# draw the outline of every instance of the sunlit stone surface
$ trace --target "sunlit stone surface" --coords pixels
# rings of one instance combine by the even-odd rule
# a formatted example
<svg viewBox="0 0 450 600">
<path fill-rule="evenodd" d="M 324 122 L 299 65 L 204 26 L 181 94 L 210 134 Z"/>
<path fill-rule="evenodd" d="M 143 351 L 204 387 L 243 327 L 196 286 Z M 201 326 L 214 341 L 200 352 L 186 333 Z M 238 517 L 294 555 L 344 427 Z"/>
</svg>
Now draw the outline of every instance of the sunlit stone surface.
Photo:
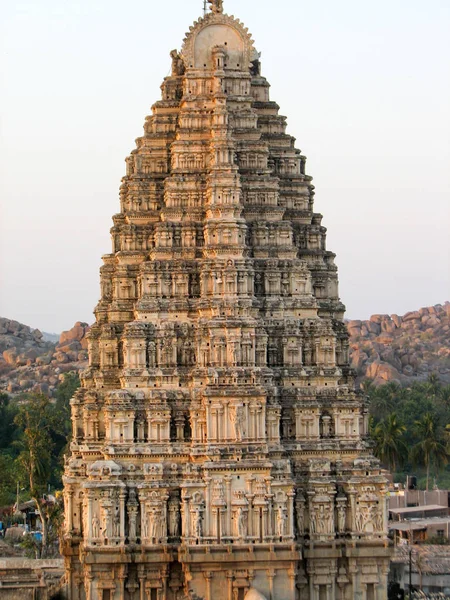
<svg viewBox="0 0 450 600">
<path fill-rule="evenodd" d="M 83 385 L 72 401 L 73 437 L 64 475 L 66 516 L 63 546 L 70 600 L 203 600 L 385 599 L 388 562 L 385 501 L 386 483 L 366 441 L 367 413 L 362 397 L 355 392 L 333 252 L 327 251 L 322 216 L 313 211 L 314 189 L 301 151 L 296 149 L 277 104 L 269 99 L 269 88 L 250 34 L 238 20 L 223 13 L 222 2 L 214 1 L 208 14 L 191 27 L 180 53 L 172 51 L 172 73 L 162 84 L 162 99 L 156 102 L 130 157 L 120 191 L 121 212 L 113 217 L 112 248 L 101 269 L 101 296 L 90 338 L 90 365 L 81 378 Z M 293 65 L 292 78 L 302 76 Z"/>
</svg>

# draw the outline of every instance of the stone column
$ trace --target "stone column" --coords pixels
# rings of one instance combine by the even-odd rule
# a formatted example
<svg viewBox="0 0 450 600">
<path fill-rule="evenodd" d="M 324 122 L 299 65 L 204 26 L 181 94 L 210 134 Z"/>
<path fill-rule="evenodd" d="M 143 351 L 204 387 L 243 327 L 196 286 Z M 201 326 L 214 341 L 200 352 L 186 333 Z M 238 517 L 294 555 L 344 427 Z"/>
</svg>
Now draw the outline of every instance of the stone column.
<svg viewBox="0 0 450 600">
<path fill-rule="evenodd" d="M 224 400 L 223 405 L 224 414 L 223 425 L 223 439 L 228 441 L 230 439 L 229 424 L 229 402 L 228 400 Z"/>
<path fill-rule="evenodd" d="M 86 600 L 93 600 L 93 577 L 92 573 L 87 573 L 85 577 L 86 595 Z"/>
<path fill-rule="evenodd" d="M 74 492 L 70 489 L 66 492 L 67 496 L 67 511 L 66 530 L 69 534 L 72 530 L 73 528 L 73 496 Z"/>
<path fill-rule="evenodd" d="M 288 520 L 287 524 L 288 524 L 286 535 L 293 539 L 294 537 L 294 500 L 295 492 L 290 492 L 286 495 L 288 495 L 288 501 L 287 505 L 288 511 Z"/>
<path fill-rule="evenodd" d="M 87 527 L 88 531 L 85 532 L 87 540 L 89 544 L 92 539 L 93 534 L 92 530 L 93 510 L 93 506 L 94 492 L 91 490 L 87 490 Z M 81 520 L 81 514 L 80 517 Z"/>
<path fill-rule="evenodd" d="M 118 600 L 125 600 L 125 582 L 127 577 L 125 571 L 121 570 L 118 576 L 119 586 L 118 584 L 119 596 Z"/>
<path fill-rule="evenodd" d="M 190 536 L 190 522 L 189 501 L 189 496 L 184 496 L 183 500 L 184 528 L 183 535 L 185 540 L 187 540 Z"/>
<path fill-rule="evenodd" d="M 126 495 L 127 495 L 125 490 L 121 490 L 119 494 L 120 510 L 120 526 L 119 533 L 121 540 L 123 544 L 125 540 L 125 503 Z"/>
<path fill-rule="evenodd" d="M 227 504 L 226 509 L 227 513 L 226 514 L 226 531 L 222 533 L 231 538 L 232 534 L 232 501 L 231 486 L 232 478 L 233 477 L 229 476 L 224 477 L 226 488 L 226 500 Z"/>
<path fill-rule="evenodd" d="M 297 573 L 296 569 L 293 567 L 289 570 L 288 574 L 289 576 L 290 590 L 291 600 L 296 600 L 296 587 Z"/>
<path fill-rule="evenodd" d="M 269 569 L 268 571 L 267 569 L 267 574 L 269 582 L 269 600 L 275 600 L 273 593 L 273 581 L 276 573 L 274 569 Z"/>
<path fill-rule="evenodd" d="M 218 410 L 218 441 L 226 441 L 226 435 L 224 429 L 224 425 L 226 425 L 226 422 L 224 422 L 224 408 L 222 405 Z"/>
<path fill-rule="evenodd" d="M 211 525 L 210 521 L 211 505 L 211 490 L 210 488 L 211 478 L 207 476 L 205 479 L 205 486 L 206 484 L 205 493 L 205 529 L 204 536 L 211 536 Z"/>
<path fill-rule="evenodd" d="M 226 575 L 227 579 L 227 582 L 228 596 L 227 600 L 233 600 L 233 580 L 234 576 L 232 571 L 227 571 Z"/>
<path fill-rule="evenodd" d="M 210 572 L 204 572 L 204 576 L 206 581 L 206 596 L 205 600 L 213 600 L 211 594 L 211 587 L 212 573 Z"/>
<path fill-rule="evenodd" d="M 139 600 L 146 600 L 145 597 L 145 587 L 146 577 L 143 573 L 139 574 Z"/>
</svg>

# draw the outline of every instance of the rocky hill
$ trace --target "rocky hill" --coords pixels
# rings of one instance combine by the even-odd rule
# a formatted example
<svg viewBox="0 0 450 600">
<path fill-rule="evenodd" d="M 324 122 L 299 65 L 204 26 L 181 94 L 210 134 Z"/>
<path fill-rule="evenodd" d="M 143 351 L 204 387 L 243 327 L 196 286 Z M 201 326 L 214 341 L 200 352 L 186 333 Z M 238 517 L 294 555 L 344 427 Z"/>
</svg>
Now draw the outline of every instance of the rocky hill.
<svg viewBox="0 0 450 600">
<path fill-rule="evenodd" d="M 87 341 L 85 337 L 89 327 L 86 323 L 77 322 L 71 330 L 62 333 L 57 343 L 45 341 L 42 333 L 18 322 L 4 318 L 0 318 L 0 391 L 6 391 L 13 395 L 23 392 L 41 392 L 52 396 L 58 384 L 66 372 L 84 368 L 87 364 Z"/>
<path fill-rule="evenodd" d="M 442 382 L 450 383 L 450 302 L 422 309 L 402 315 L 372 315 L 369 320 L 354 320 L 347 323 L 350 336 L 351 360 L 360 381 L 367 378 L 379 384 L 391 381 L 406 383 L 426 378 L 430 372 L 436 372 Z M 14 395 L 24 392 L 42 392 L 51 396 L 66 372 L 83 369 L 87 366 L 87 343 L 86 336 L 89 326 L 85 323 L 77 322 L 72 329 L 61 334 L 57 343 L 46 341 L 40 331 L 8 319 L 0 318 L 0 389 Z"/>
<path fill-rule="evenodd" d="M 377 384 L 395 381 L 406 383 L 424 379 L 434 371 L 442 382 L 450 383 L 450 302 L 437 305 L 401 315 L 373 315 L 366 321 L 354 320 L 347 323 L 350 336 L 350 342 L 352 365 L 356 370 L 360 380 L 366 378 L 372 380 Z"/>
</svg>

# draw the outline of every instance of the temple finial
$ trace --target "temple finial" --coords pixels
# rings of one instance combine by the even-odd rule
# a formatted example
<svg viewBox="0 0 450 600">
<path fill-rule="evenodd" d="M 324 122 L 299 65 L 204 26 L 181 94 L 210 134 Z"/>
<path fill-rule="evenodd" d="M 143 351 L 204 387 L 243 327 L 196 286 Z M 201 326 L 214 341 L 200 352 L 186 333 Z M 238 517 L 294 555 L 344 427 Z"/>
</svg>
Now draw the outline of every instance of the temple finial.
<svg viewBox="0 0 450 600">
<path fill-rule="evenodd" d="M 220 14 L 223 13 L 223 0 L 208 0 L 208 3 L 211 4 L 211 11 L 216 14 Z"/>
</svg>

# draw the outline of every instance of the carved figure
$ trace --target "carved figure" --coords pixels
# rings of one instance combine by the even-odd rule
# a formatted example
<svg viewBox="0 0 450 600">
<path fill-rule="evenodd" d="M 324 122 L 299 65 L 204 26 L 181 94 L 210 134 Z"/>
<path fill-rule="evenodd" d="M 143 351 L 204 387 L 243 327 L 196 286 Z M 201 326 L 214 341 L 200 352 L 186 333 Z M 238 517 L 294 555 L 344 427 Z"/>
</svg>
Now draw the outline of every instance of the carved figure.
<svg viewBox="0 0 450 600">
<path fill-rule="evenodd" d="M 339 504 L 337 508 L 338 526 L 338 531 L 342 533 L 343 532 L 345 531 L 345 526 L 346 508 L 343 504 Z"/>
<path fill-rule="evenodd" d="M 120 510 L 118 506 L 116 506 L 115 509 L 113 523 L 113 533 L 114 537 L 119 537 L 120 533 Z"/>
<path fill-rule="evenodd" d="M 137 507 L 133 506 L 130 506 L 128 510 L 129 516 L 129 537 L 130 541 L 134 541 L 137 537 L 136 524 L 137 511 Z"/>
<path fill-rule="evenodd" d="M 180 516 L 179 503 L 176 501 L 172 501 L 169 507 L 169 535 L 173 537 L 179 536 L 180 532 Z"/>
<path fill-rule="evenodd" d="M 277 536 L 281 538 L 285 536 L 286 532 L 286 526 L 287 516 L 285 512 L 285 509 L 281 506 L 279 506 L 277 510 Z"/>
<path fill-rule="evenodd" d="M 151 510 L 148 515 L 147 530 L 147 538 L 152 540 L 153 539 L 157 537 L 157 522 L 156 515 L 154 510 Z"/>
<path fill-rule="evenodd" d="M 234 412 L 231 412 L 230 417 L 234 425 L 235 433 L 235 437 L 236 441 L 242 441 L 243 434 L 243 430 L 245 419 L 244 410 L 242 406 L 236 406 Z"/>
<path fill-rule="evenodd" d="M 220 14 L 223 13 L 223 0 L 208 0 L 208 3 L 211 4 L 211 11 L 216 14 Z"/>
<path fill-rule="evenodd" d="M 305 502 L 300 500 L 296 504 L 296 513 L 297 531 L 299 535 L 304 535 L 304 522 Z"/>
<path fill-rule="evenodd" d="M 244 511 L 242 507 L 238 507 L 235 517 L 236 521 L 237 535 L 241 540 L 245 539 L 247 535 L 247 515 L 245 511 Z"/>
<path fill-rule="evenodd" d="M 184 63 L 180 55 L 176 49 L 170 52 L 170 55 L 172 59 L 172 76 L 181 76 L 184 74 L 185 70 Z"/>
<path fill-rule="evenodd" d="M 94 539 L 99 538 L 100 530 L 100 521 L 98 517 L 99 516 L 94 516 L 92 520 L 92 534 Z"/>
<path fill-rule="evenodd" d="M 193 516 L 193 531 L 194 537 L 198 539 L 202 537 L 202 516 L 200 508 L 196 508 L 196 509 Z"/>
<path fill-rule="evenodd" d="M 110 508 L 109 506 L 105 506 L 104 505 L 103 510 L 102 530 L 101 533 L 102 537 L 106 538 L 110 538 L 111 536 L 111 515 Z"/>
</svg>

